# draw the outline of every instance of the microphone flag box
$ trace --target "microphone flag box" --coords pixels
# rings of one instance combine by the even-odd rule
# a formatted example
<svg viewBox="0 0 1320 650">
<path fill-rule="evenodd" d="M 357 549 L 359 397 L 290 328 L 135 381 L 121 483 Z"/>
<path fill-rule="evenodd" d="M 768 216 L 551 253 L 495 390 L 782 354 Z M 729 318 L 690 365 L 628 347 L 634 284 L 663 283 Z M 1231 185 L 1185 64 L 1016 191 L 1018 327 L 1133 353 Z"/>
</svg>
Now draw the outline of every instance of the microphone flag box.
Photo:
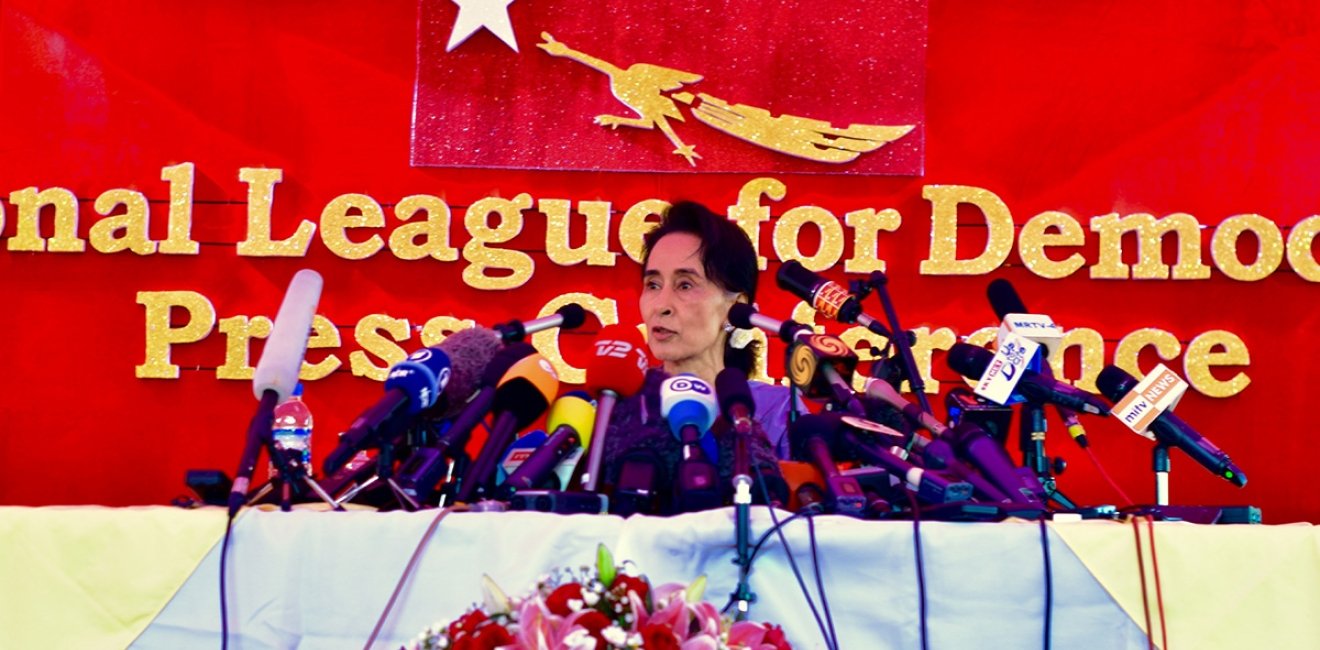
<svg viewBox="0 0 1320 650">
<path fill-rule="evenodd" d="M 1127 428 L 1154 441 L 1156 436 L 1149 432 L 1149 425 L 1163 413 L 1173 410 L 1188 388 L 1188 383 L 1161 363 L 1146 376 L 1116 404 L 1112 412 Z"/>
<path fill-rule="evenodd" d="M 1008 332 L 1002 336 L 995 354 L 974 390 L 974 393 L 1002 405 L 1008 402 L 1028 365 L 1041 346 L 1030 339 Z"/>
<path fill-rule="evenodd" d="M 997 346 L 1003 347 L 1007 336 L 1013 334 L 1034 342 L 1046 348 L 1042 358 L 1038 359 L 1033 356 L 1031 359 L 1033 371 L 1039 371 L 1041 365 L 1051 360 L 1063 341 L 1063 331 L 1048 315 L 1011 313 L 1004 316 L 998 331 Z"/>
<path fill-rule="evenodd" d="M 498 468 L 497 481 L 502 482 L 510 475 L 538 448 L 547 440 L 548 436 L 544 431 L 536 430 L 524 435 L 513 442 L 508 449 Z"/>
</svg>

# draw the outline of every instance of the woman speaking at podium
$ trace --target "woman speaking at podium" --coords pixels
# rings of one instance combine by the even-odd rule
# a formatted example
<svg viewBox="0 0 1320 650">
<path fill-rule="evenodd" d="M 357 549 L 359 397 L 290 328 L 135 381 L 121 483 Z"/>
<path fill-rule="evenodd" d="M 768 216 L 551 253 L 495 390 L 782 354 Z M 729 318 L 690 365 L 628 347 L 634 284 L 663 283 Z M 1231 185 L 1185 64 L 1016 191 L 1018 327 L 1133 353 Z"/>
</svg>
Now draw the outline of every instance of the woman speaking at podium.
<svg viewBox="0 0 1320 650">
<path fill-rule="evenodd" d="M 757 254 L 746 234 L 736 224 L 696 203 L 682 202 L 669 208 L 658 227 L 645 236 L 639 304 L 650 352 L 663 365 L 648 371 L 641 392 L 620 402 L 613 411 L 605 443 L 605 481 L 616 486 L 616 500 L 620 490 L 648 491 L 644 483 L 652 482 L 652 491 L 660 495 L 658 510 L 668 512 L 685 509 L 669 500 L 683 453 L 682 444 L 666 425 L 660 408 L 660 388 L 666 378 L 683 373 L 694 375 L 713 387 L 718 373 L 729 366 L 750 374 L 758 349 L 749 332 L 735 329 L 727 321 L 728 309 L 737 302 L 754 303 L 758 279 Z M 785 387 L 750 381 L 758 426 L 751 447 L 753 465 L 777 478 L 777 457 L 787 456 L 786 423 L 790 392 Z M 727 490 L 732 469 L 732 434 L 726 420 L 718 418 L 712 428 L 718 458 L 710 458 L 718 470 L 720 490 Z M 759 487 L 752 492 L 761 500 Z"/>
</svg>

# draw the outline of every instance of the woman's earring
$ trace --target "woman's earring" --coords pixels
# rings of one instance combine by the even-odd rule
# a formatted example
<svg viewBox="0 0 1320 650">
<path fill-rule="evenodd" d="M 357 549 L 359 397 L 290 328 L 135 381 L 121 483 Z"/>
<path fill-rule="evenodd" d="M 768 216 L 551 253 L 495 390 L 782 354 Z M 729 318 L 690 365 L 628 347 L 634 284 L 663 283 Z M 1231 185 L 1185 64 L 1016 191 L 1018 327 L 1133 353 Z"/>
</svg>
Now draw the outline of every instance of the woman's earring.
<svg viewBox="0 0 1320 650">
<path fill-rule="evenodd" d="M 723 326 L 723 331 L 728 334 L 734 331 L 734 327 L 730 322 L 726 321 Z"/>
</svg>

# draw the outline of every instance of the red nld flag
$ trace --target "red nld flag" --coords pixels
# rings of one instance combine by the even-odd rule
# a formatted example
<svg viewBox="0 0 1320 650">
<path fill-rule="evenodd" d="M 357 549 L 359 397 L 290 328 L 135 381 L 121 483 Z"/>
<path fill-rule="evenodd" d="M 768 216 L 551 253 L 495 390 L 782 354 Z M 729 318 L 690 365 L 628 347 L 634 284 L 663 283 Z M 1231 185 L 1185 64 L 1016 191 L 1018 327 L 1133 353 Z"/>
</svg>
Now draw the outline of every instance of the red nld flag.
<svg viewBox="0 0 1320 650">
<path fill-rule="evenodd" d="M 419 0 L 418 61 L 412 144 L 412 165 L 650 172 L 787 172 L 920 175 L 923 169 L 923 107 L 927 13 L 925 0 L 823 3 L 813 0 L 692 0 L 675 3 L 625 0 L 607 3 L 536 0 Z"/>
</svg>

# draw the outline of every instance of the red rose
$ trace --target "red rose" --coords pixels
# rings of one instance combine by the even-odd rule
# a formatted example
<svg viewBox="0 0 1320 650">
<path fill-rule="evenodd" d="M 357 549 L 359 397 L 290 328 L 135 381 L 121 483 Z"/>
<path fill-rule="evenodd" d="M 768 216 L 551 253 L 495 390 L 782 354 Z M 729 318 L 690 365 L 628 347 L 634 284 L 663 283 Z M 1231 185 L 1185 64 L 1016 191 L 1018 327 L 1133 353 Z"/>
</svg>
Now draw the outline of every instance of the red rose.
<svg viewBox="0 0 1320 650">
<path fill-rule="evenodd" d="M 567 616 L 573 612 L 568 605 L 570 600 L 583 600 L 582 589 L 581 585 L 574 583 L 562 585 L 554 590 L 546 599 L 546 605 L 550 612 L 558 616 Z"/>
<path fill-rule="evenodd" d="M 646 650 L 680 650 L 680 644 L 676 636 L 668 626 L 655 624 L 648 624 L 640 630 L 643 642 L 642 647 Z"/>
<path fill-rule="evenodd" d="M 595 610 L 589 610 L 577 619 L 574 623 L 588 632 L 590 636 L 596 640 L 596 647 L 604 649 L 608 646 L 601 633 L 606 628 L 612 623 L 608 617 L 599 611 Z"/>
<path fill-rule="evenodd" d="M 482 610 L 477 609 L 467 613 L 450 624 L 447 629 L 447 635 L 451 640 L 457 640 L 460 636 L 473 633 L 479 625 L 489 619 Z"/>
<path fill-rule="evenodd" d="M 644 604 L 649 590 L 649 584 L 642 578 L 621 574 L 615 577 L 611 590 L 616 591 L 625 596 L 630 591 L 635 592 Z"/>
<path fill-rule="evenodd" d="M 770 624 L 766 624 L 767 629 L 765 635 L 762 640 L 762 644 L 768 644 L 773 646 L 777 650 L 792 650 L 791 646 L 787 640 L 781 626 Z"/>
<path fill-rule="evenodd" d="M 472 638 L 472 645 L 475 650 L 491 650 L 514 643 L 515 639 L 504 626 L 492 621 L 479 626 Z"/>
</svg>

